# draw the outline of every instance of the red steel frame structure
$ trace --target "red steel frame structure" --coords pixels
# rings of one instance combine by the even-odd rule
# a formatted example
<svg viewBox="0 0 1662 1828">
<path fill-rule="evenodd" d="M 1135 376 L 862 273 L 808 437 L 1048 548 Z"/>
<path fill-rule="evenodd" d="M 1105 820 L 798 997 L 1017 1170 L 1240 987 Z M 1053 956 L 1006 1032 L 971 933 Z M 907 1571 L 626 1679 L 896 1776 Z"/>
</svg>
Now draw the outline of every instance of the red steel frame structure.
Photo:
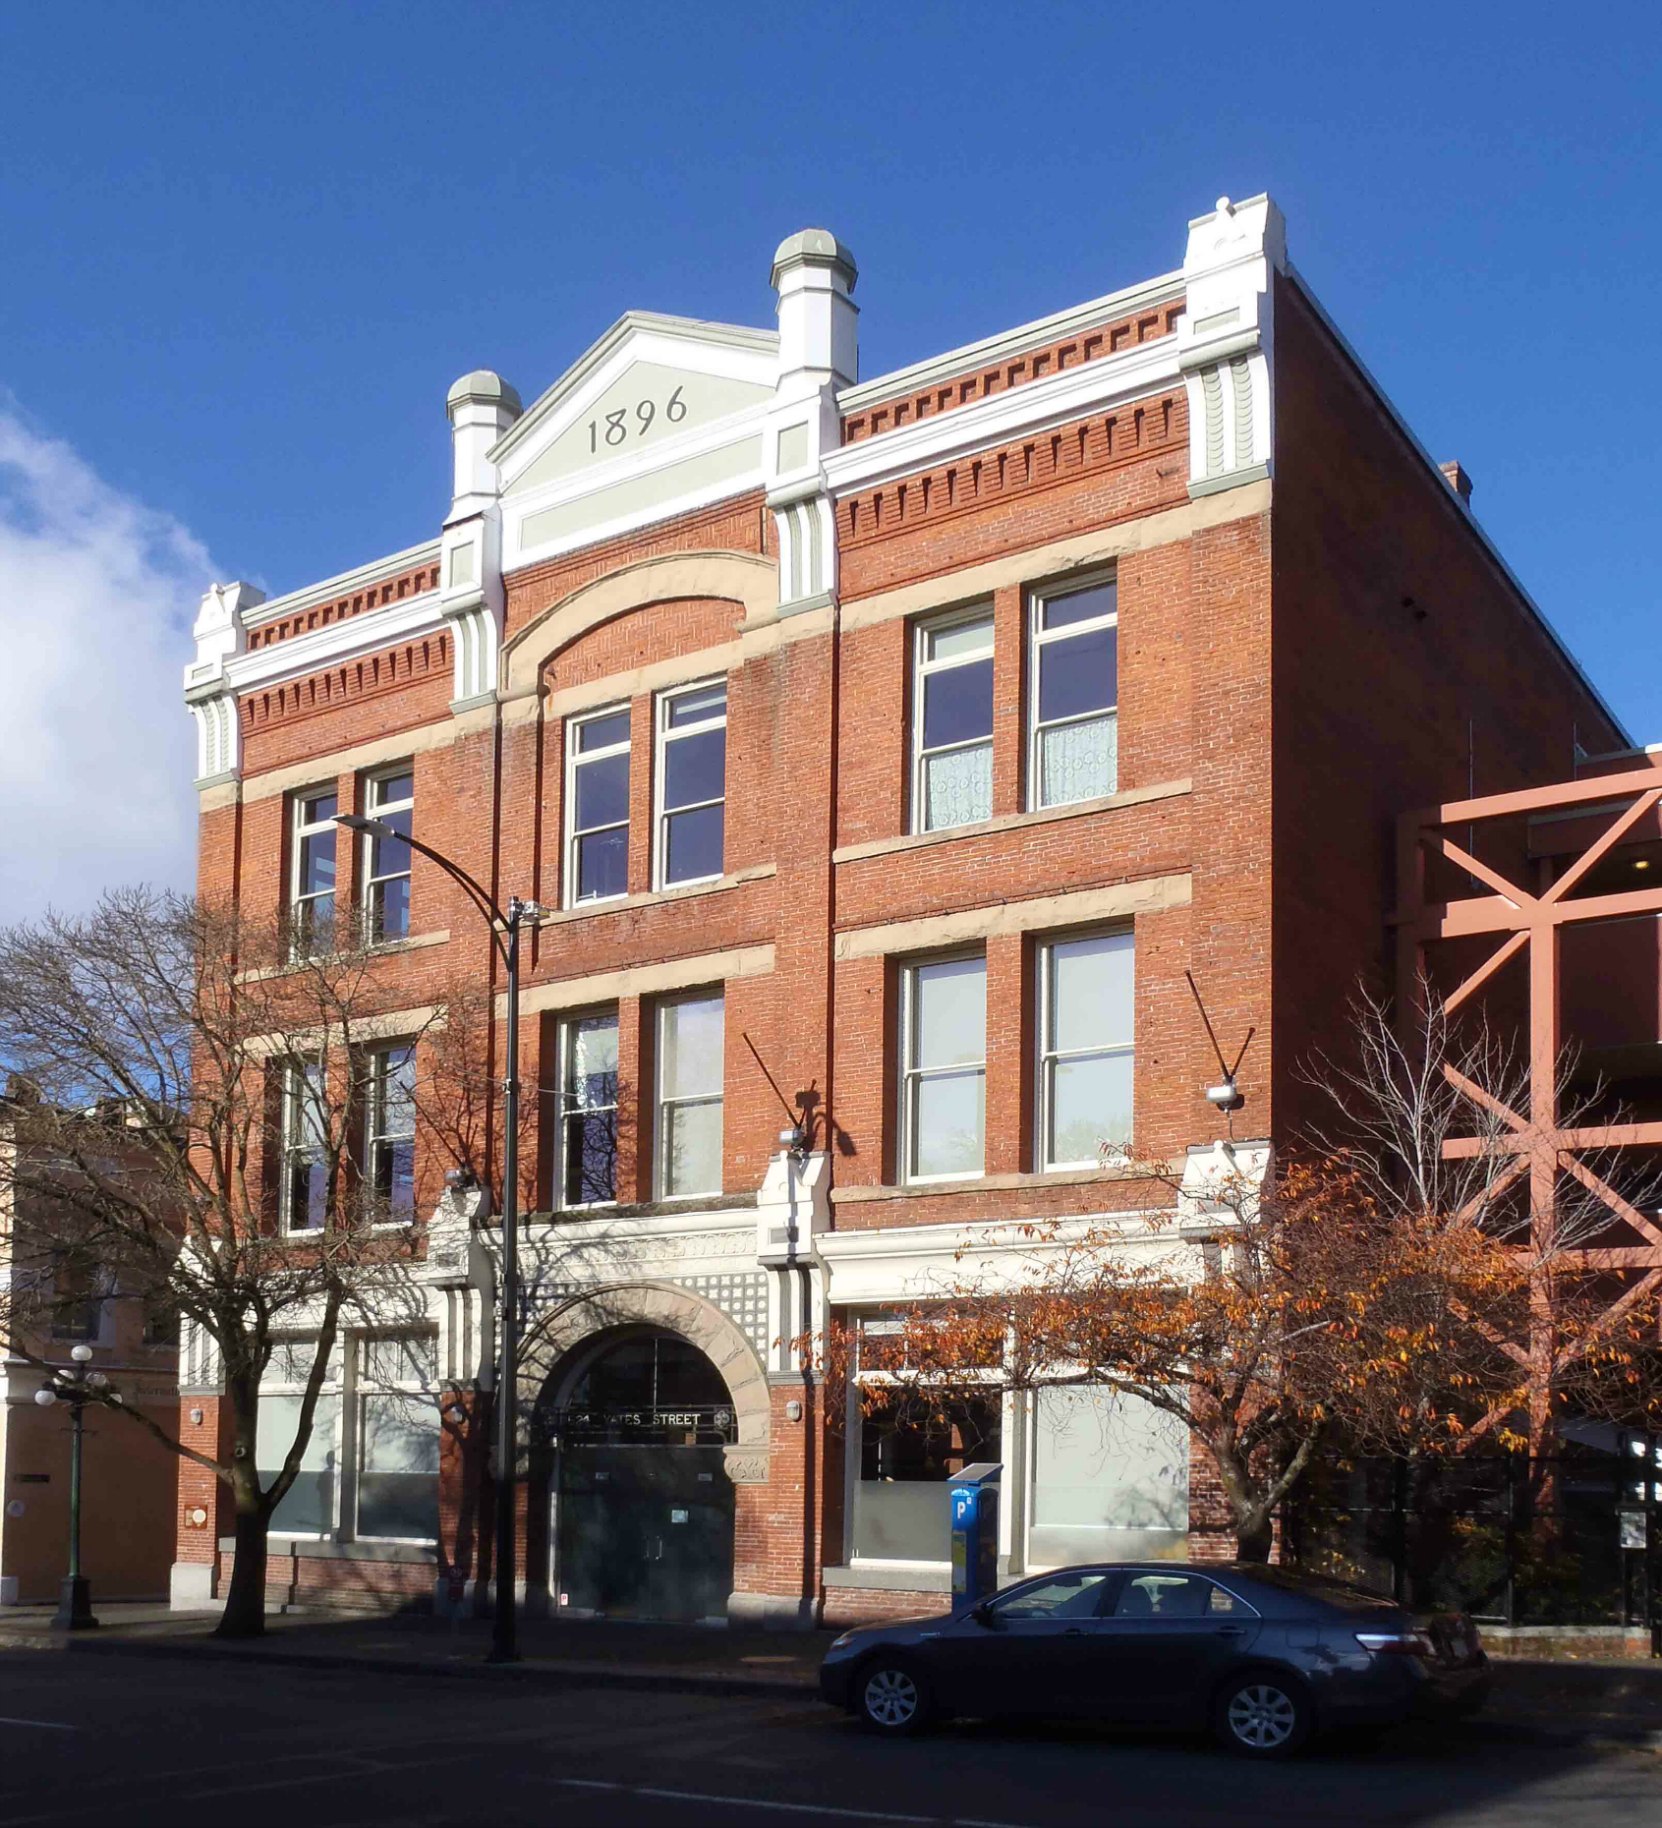
<svg viewBox="0 0 1662 1828">
<path fill-rule="evenodd" d="M 1453 982 L 1439 987 L 1450 1015 L 1490 990 L 1508 963 L 1527 954 L 1528 1111 L 1515 1111 L 1449 1068 L 1450 1081 L 1501 1119 L 1509 1133 L 1501 1145 L 1513 1155 L 1499 1186 L 1527 1181 L 1533 1278 L 1529 1341 L 1504 1347 L 1529 1372 L 1529 1435 L 1535 1451 L 1550 1451 L 1552 1369 L 1572 1360 L 1662 1286 L 1662 1223 L 1627 1200 L 1608 1178 L 1608 1165 L 1630 1151 L 1662 1148 L 1662 1120 L 1564 1126 L 1560 1117 L 1565 1037 L 1562 948 L 1566 930 L 1589 923 L 1662 915 L 1662 867 L 1654 887 L 1592 893 L 1624 847 L 1655 846 L 1662 831 L 1662 756 L 1618 772 L 1532 789 L 1452 802 L 1402 815 L 1398 827 L 1399 902 L 1395 918 L 1399 1006 L 1412 1020 L 1437 962 L 1427 949 L 1452 941 L 1499 941 L 1476 968 L 1456 967 Z M 1613 1297 L 1592 1331 L 1560 1343 L 1555 1334 L 1550 1281 L 1556 1275 L 1610 1278 Z M 1609 1209 L 1611 1241 L 1596 1248 L 1558 1247 L 1560 1191 L 1567 1175 Z M 1452 1159 L 1496 1146 L 1491 1140 L 1459 1139 L 1444 1145 Z M 1441 894 L 1457 877 L 1492 893 Z M 1486 849 L 1507 859 L 1503 869 L 1475 854 Z M 1582 1158 L 1597 1155 L 1602 1174 Z M 1502 1418 L 1484 1417 L 1485 1430 Z"/>
</svg>

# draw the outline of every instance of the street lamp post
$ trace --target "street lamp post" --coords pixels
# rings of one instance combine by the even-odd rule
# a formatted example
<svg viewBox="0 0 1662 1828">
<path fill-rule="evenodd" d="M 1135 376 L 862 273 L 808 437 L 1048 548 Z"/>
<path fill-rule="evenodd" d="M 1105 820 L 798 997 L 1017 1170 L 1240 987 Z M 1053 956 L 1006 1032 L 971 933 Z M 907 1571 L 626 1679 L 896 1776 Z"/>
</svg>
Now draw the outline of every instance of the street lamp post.
<svg viewBox="0 0 1662 1828">
<path fill-rule="evenodd" d="M 429 859 L 466 891 L 489 927 L 506 975 L 506 1063 L 503 1086 L 505 1128 L 501 1198 L 502 1226 L 501 1321 L 499 1326 L 496 1417 L 496 1475 L 495 1588 L 492 1638 L 488 1661 L 497 1663 L 517 1661 L 516 1555 L 519 1278 L 518 1244 L 519 988 L 519 946 L 521 925 L 543 913 L 537 903 L 510 896 L 505 913 L 481 885 L 450 858 L 383 821 L 356 814 L 338 814 L 335 822 L 357 832 L 400 842 Z"/>
<path fill-rule="evenodd" d="M 90 1584 L 81 1570 L 81 1524 L 84 1412 L 88 1404 L 119 1400 L 104 1372 L 88 1369 L 93 1356 L 92 1347 L 82 1344 L 71 1349 L 72 1367 L 54 1367 L 50 1380 L 35 1393 L 36 1404 L 48 1409 L 61 1402 L 69 1404 L 71 1419 L 68 1570 L 60 1589 L 60 1603 L 51 1623 L 53 1629 L 78 1630 L 93 1628 L 99 1624 L 90 1607 Z"/>
</svg>

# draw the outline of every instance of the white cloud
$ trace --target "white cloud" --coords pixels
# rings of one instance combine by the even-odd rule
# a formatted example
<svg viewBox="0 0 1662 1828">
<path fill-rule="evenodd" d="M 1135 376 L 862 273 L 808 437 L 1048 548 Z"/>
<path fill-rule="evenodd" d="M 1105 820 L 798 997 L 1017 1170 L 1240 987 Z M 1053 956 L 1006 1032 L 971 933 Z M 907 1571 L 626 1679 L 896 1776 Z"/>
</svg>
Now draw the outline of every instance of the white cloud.
<svg viewBox="0 0 1662 1828">
<path fill-rule="evenodd" d="M 193 877 L 195 748 L 180 689 L 196 606 L 215 570 L 205 549 L 180 523 L 109 486 L 68 444 L 47 437 L 0 395 L 0 923 L 35 916 L 51 905 L 69 912 L 86 907 L 103 887 L 142 881 L 186 889 Z"/>
</svg>

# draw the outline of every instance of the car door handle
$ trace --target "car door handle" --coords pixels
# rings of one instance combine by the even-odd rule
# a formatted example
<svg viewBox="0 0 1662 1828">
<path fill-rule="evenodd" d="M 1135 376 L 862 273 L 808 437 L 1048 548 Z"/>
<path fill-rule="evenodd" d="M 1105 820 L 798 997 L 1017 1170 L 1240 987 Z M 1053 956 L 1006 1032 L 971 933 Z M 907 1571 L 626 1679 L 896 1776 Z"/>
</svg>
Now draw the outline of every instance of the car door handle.
<svg viewBox="0 0 1662 1828">
<path fill-rule="evenodd" d="M 1082 1637 L 1086 1635 L 1082 1628 L 1077 1626 L 1064 1629 L 1064 1637 L 1077 1638 Z"/>
<path fill-rule="evenodd" d="M 1225 1638 L 1238 1638 L 1246 1635 L 1246 1627 L 1238 1625 L 1226 1625 L 1216 1628 L 1216 1635 Z"/>
</svg>

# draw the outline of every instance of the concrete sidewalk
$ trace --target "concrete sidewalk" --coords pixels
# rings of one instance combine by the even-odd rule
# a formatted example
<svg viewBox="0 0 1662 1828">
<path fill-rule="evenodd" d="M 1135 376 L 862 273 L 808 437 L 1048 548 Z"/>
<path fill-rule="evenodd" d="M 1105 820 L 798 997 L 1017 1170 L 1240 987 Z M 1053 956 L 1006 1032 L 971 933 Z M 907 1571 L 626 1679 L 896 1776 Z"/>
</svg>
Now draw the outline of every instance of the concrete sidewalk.
<svg viewBox="0 0 1662 1828">
<path fill-rule="evenodd" d="M 267 1636 L 250 1642 L 214 1639 L 212 1615 L 171 1613 L 164 1605 L 97 1604 L 100 1629 L 74 1635 L 52 1631 L 50 1607 L 14 1607 L 0 1613 L 0 1650 L 27 1650 L 47 1654 L 120 1654 L 266 1661 L 298 1666 L 441 1677 L 806 1699 L 814 1695 L 818 1664 L 833 1634 L 582 1620 L 523 1620 L 520 1635 L 522 1661 L 509 1667 L 486 1663 L 490 1627 L 486 1620 L 443 1621 L 421 1614 L 368 1615 L 311 1611 L 269 1615 Z M 1505 1659 L 1494 1661 L 1495 1692 L 1473 1730 L 1553 1747 L 1616 1744 L 1662 1753 L 1662 1662 Z"/>
</svg>

